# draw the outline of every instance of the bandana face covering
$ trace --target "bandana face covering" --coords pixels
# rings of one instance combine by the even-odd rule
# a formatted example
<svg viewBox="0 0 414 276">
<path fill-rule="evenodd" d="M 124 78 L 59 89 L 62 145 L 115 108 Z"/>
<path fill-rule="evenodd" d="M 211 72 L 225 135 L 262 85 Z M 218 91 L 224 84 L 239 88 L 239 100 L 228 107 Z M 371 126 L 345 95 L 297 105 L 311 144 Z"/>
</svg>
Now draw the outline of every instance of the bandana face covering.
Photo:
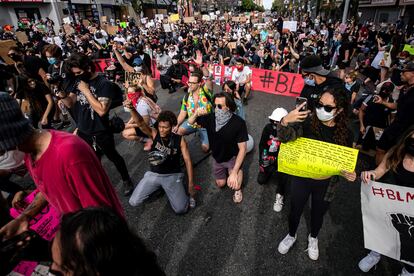
<svg viewBox="0 0 414 276">
<path fill-rule="evenodd" d="M 217 109 L 216 108 L 215 112 L 216 132 L 220 131 L 220 129 L 226 125 L 232 116 L 233 114 L 229 110 Z"/>
</svg>

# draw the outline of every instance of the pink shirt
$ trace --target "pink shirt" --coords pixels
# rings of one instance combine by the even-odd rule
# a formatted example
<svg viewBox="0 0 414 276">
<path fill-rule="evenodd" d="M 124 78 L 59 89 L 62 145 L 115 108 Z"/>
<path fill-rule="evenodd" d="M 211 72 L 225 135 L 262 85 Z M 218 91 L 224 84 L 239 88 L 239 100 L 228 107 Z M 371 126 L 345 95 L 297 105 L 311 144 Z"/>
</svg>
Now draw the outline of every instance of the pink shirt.
<svg viewBox="0 0 414 276">
<path fill-rule="evenodd" d="M 53 207 L 62 214 L 76 211 L 80 209 L 92 206 L 107 206 L 111 207 L 119 214 L 124 217 L 123 210 L 116 193 L 110 181 L 99 160 L 89 145 L 81 139 L 75 135 L 59 131 L 50 130 L 52 137 L 49 145 L 38 161 L 33 162 L 29 154 L 25 154 L 25 161 L 27 168 L 39 190 Z"/>
</svg>

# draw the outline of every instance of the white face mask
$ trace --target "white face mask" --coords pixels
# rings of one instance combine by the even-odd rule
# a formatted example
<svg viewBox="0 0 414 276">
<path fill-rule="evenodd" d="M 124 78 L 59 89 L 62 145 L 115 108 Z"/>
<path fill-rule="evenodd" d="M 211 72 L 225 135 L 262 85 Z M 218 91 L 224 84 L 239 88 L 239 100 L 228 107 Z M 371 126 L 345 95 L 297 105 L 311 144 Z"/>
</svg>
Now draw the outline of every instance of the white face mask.
<svg viewBox="0 0 414 276">
<path fill-rule="evenodd" d="M 322 107 L 320 108 L 316 108 L 316 114 L 319 120 L 323 122 L 329 121 L 333 119 L 335 117 L 334 110 L 330 111 L 332 112 L 328 112 Z"/>
<path fill-rule="evenodd" d="M 177 64 L 178 62 L 178 60 L 174 59 L 172 61 L 173 64 Z"/>
</svg>

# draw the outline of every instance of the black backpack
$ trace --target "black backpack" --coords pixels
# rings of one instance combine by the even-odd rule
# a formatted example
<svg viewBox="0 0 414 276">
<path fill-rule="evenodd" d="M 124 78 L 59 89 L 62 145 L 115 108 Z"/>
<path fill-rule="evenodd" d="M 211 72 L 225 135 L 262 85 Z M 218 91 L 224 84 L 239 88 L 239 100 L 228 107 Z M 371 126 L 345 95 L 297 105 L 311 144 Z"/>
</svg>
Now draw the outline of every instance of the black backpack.
<svg viewBox="0 0 414 276">
<path fill-rule="evenodd" d="M 114 96 L 111 103 L 110 109 L 112 109 L 122 105 L 124 100 L 124 92 L 119 85 L 113 82 L 110 82 L 113 87 L 114 95 Z"/>
</svg>

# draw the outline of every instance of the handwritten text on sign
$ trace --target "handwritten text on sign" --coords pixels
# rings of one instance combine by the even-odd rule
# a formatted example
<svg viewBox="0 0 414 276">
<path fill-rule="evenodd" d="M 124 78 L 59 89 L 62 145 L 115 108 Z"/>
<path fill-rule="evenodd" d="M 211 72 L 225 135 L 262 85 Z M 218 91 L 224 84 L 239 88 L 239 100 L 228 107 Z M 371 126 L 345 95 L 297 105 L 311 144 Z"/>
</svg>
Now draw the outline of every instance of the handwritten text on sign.
<svg viewBox="0 0 414 276">
<path fill-rule="evenodd" d="M 297 140 L 290 142 L 281 144 L 278 161 L 278 171 L 291 175 L 309 178 L 319 178 L 336 175 L 339 175 L 341 170 L 345 170 L 351 172 L 355 170 L 356 163 L 358 155 L 358 150 L 351 148 L 306 138 L 298 138 Z"/>
<path fill-rule="evenodd" d="M 141 73 L 135 72 L 125 72 L 125 82 L 126 82 L 131 85 L 137 85 L 141 77 Z"/>
<path fill-rule="evenodd" d="M 293 73 L 252 68 L 252 90 L 255 91 L 285 96 L 295 97 L 299 96 L 304 86 L 304 81 L 301 75 Z M 222 65 L 215 65 L 211 73 L 214 78 L 214 82 L 218 85 L 222 85 L 226 81 L 231 79 L 232 71 L 236 68 Z M 96 72 L 104 72 L 105 68 L 113 64 L 113 60 L 109 59 L 95 59 Z M 152 62 L 152 77 L 155 79 L 160 79 L 160 73 L 156 68 L 156 63 L 154 59 Z"/>
<path fill-rule="evenodd" d="M 414 266 L 414 189 L 412 188 L 371 181 L 369 184 L 361 183 L 361 206 L 363 222 L 365 248 L 378 252 L 381 254 Z"/>
</svg>

